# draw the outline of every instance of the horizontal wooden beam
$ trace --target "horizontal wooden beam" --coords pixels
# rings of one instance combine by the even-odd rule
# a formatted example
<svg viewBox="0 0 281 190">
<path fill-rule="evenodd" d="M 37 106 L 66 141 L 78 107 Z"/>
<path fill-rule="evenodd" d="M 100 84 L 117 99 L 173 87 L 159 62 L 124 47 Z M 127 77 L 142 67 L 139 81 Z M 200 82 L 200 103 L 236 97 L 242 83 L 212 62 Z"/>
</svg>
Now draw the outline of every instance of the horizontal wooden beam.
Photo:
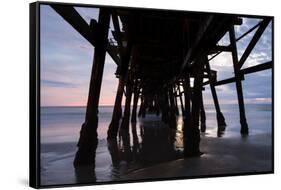
<svg viewBox="0 0 281 190">
<path fill-rule="evenodd" d="M 268 62 L 254 66 L 243 69 L 240 71 L 244 74 L 249 74 L 265 70 L 270 69 L 271 69 L 273 64 L 272 65 L 272 61 L 270 61 Z"/>
<path fill-rule="evenodd" d="M 240 70 L 240 73 L 242 77 L 241 76 L 241 80 L 244 80 L 244 76 L 245 74 L 249 74 L 265 70 L 270 69 L 271 69 L 273 64 L 272 65 L 272 61 L 270 61 L 268 62 L 254 66 L 243 69 Z M 236 78 L 235 77 L 231 77 L 231 78 L 226 79 L 215 82 L 215 84 L 213 85 L 217 86 L 231 83 L 236 81 Z M 203 83 L 203 86 L 207 85 L 211 82 L 207 81 Z"/>
<path fill-rule="evenodd" d="M 234 82 L 236 81 L 236 77 L 231 77 L 233 78 L 230 78 L 222 80 L 216 82 L 215 85 L 216 86 L 222 85 Z M 243 76 L 243 77 L 241 77 L 241 80 L 245 80 L 244 79 L 244 76 L 242 75 L 240 76 Z"/>
<path fill-rule="evenodd" d="M 222 46 L 216 45 L 216 46 L 212 48 L 209 52 L 209 54 L 214 54 L 220 52 L 230 52 L 231 51 L 231 47 L 229 46 Z"/>
<path fill-rule="evenodd" d="M 74 8 L 73 6 L 64 6 L 53 4 L 54 5 L 50 5 L 64 20 L 68 23 L 80 34 L 91 44 L 95 47 L 96 43 L 95 35 L 92 34 L 94 34 L 96 29 L 95 28 L 91 28 L 88 24 Z M 107 52 L 112 58 L 116 63 L 116 64 L 120 64 L 120 60 L 116 53 L 114 52 L 113 51 L 112 45 L 108 43 L 106 49 Z M 96 22 L 93 18 L 92 21 L 92 22 Z"/>
</svg>

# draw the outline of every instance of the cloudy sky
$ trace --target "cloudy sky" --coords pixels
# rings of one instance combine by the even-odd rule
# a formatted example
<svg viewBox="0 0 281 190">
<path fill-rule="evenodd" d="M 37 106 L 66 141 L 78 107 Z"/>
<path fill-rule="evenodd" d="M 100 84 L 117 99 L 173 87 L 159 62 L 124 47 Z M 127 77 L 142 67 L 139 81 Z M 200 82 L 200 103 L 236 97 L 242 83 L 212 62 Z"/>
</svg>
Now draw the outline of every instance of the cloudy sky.
<svg viewBox="0 0 281 190">
<path fill-rule="evenodd" d="M 40 19 L 41 37 L 41 106 L 82 106 L 86 105 L 92 64 L 94 52 L 94 47 L 77 32 L 56 13 L 52 8 L 47 5 L 41 5 L 41 15 Z M 245 103 L 271 103 L 271 70 L 267 70 L 261 72 L 245 75 L 245 79 L 243 82 Z M 116 65 L 108 54 L 106 59 L 102 84 L 100 101 L 100 105 L 113 105 L 118 84 L 114 74 L 116 70 Z M 245 63 L 243 67 L 244 68 L 266 62 L 271 60 L 272 55 L 271 44 L 272 35 L 270 23 L 250 56 Z M 230 53 L 222 53 L 211 61 L 211 68 L 218 71 L 218 80 L 227 78 L 233 76 L 233 67 Z M 234 84 L 229 84 L 216 87 L 221 104 L 237 103 L 236 89 Z M 91 18 L 98 19 L 98 9 L 90 8 L 75 8 L 88 23 Z M 261 20 L 255 19 L 243 19 L 243 25 L 235 28 L 237 38 L 238 37 Z M 238 42 L 238 52 L 240 58 L 254 33 L 252 33 Z M 211 95 L 209 87 L 206 87 L 204 92 L 205 103 L 212 103 Z M 219 42 L 219 44 L 229 44 L 228 34 Z"/>
</svg>

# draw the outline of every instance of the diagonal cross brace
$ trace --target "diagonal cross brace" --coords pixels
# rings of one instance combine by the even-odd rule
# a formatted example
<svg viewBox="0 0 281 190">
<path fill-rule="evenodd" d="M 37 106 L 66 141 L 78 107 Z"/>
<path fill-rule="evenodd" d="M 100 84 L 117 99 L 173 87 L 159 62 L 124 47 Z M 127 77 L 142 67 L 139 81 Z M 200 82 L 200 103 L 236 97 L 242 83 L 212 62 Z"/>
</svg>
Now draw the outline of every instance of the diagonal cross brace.
<svg viewBox="0 0 281 190">
<path fill-rule="evenodd" d="M 92 34 L 96 33 L 93 31 L 96 29 L 92 29 L 76 10 L 75 10 L 73 6 L 66 6 L 54 5 L 50 5 L 64 20 L 68 23 L 80 34 L 90 43 L 94 46 L 96 46 L 96 40 L 94 35 Z M 117 55 L 115 50 L 114 52 L 114 46 L 108 43 L 106 49 L 107 53 L 110 55 L 117 65 L 120 64 L 120 59 Z"/>
<path fill-rule="evenodd" d="M 268 25 L 271 20 L 272 19 L 266 18 L 262 20 L 259 27 L 255 33 L 253 37 L 243 54 L 240 59 L 238 64 L 240 69 L 242 67 L 246 60 L 249 56 L 252 51 L 262 35 Z"/>
</svg>

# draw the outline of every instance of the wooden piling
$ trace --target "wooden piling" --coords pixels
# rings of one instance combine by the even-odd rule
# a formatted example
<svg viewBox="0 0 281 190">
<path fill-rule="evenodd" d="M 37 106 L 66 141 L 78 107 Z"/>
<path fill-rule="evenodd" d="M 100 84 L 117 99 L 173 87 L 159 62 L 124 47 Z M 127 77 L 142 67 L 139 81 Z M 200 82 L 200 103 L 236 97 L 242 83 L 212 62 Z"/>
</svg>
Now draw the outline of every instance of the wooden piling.
<svg viewBox="0 0 281 190">
<path fill-rule="evenodd" d="M 194 80 L 192 100 L 192 108 L 190 113 L 190 101 L 191 93 L 189 76 L 187 77 L 186 77 L 184 86 L 185 94 L 185 114 L 184 127 L 184 155 L 187 156 L 199 156 L 201 155 L 200 148 L 200 141 L 199 120 L 200 111 L 201 97 L 202 92 L 203 74 L 203 67 L 204 61 L 201 57 L 201 59 L 197 60 L 195 64 L 194 71 Z"/>
<path fill-rule="evenodd" d="M 175 112 L 176 116 L 180 115 L 179 114 L 178 104 L 177 99 L 177 91 L 175 86 L 173 89 L 174 95 L 173 93 L 174 98 Z"/>
<path fill-rule="evenodd" d="M 132 90 L 132 84 L 130 80 L 128 80 L 126 86 L 126 96 L 124 112 L 122 119 L 122 121 L 120 127 L 122 129 L 127 130 L 125 131 L 129 130 L 130 113 L 131 107 Z"/>
<path fill-rule="evenodd" d="M 241 126 L 240 133 L 243 134 L 248 134 L 248 125 L 246 119 L 244 103 L 243 92 L 241 80 L 243 77 L 243 75 L 241 75 L 240 70 L 238 59 L 237 50 L 235 33 L 234 26 L 232 26 L 229 31 L 230 43 L 232 44 L 230 44 L 232 51 L 232 56 L 234 71 L 235 77 L 235 81 L 238 99 L 239 108 L 240 116 L 240 122 Z"/>
<path fill-rule="evenodd" d="M 204 106 L 203 95 L 201 92 L 201 99 L 200 114 L 200 128 L 201 132 L 205 132 L 206 130 L 206 116 Z"/>
<path fill-rule="evenodd" d="M 118 132 L 120 119 L 122 116 L 122 97 L 123 97 L 125 81 L 126 79 L 129 66 L 129 64 L 131 53 L 132 47 L 130 42 L 127 47 L 128 48 L 119 48 L 123 50 L 121 52 L 120 50 L 121 58 L 121 65 L 119 65 L 117 69 L 117 70 L 119 70 L 118 76 L 119 74 L 119 80 L 118 87 L 116 95 L 114 107 L 113 111 L 112 120 L 109 126 L 108 133 L 107 131 L 108 137 L 109 138 L 116 138 Z M 120 69 L 118 69 L 119 68 L 120 66 Z"/>
<path fill-rule="evenodd" d="M 134 85 L 134 93 L 133 106 L 131 120 L 132 123 L 136 123 L 137 109 L 137 105 L 139 97 L 139 87 L 137 79 L 136 78 Z"/>
<path fill-rule="evenodd" d="M 97 36 L 97 40 L 94 55 L 93 65 L 91 74 L 91 78 L 89 88 L 88 100 L 87 105 L 86 112 L 85 121 L 81 128 L 79 141 L 77 147 L 78 145 L 78 150 L 75 157 L 74 162 L 75 167 L 83 165 L 93 165 L 95 158 L 95 152 L 98 142 L 97 138 L 98 116 L 98 108 L 100 93 L 104 65 L 105 59 L 108 33 L 110 18 L 110 11 L 105 8 L 101 8 L 99 14 L 99 19 L 97 24 L 94 26 L 99 28 L 95 34 Z"/>
<path fill-rule="evenodd" d="M 184 110 L 184 105 L 182 97 L 183 92 L 182 94 L 180 91 L 180 83 L 178 83 L 178 88 L 180 101 L 181 106 L 180 104 L 181 108 L 183 118 L 184 117 L 185 109 Z"/>
<path fill-rule="evenodd" d="M 216 112 L 217 121 L 218 129 L 221 130 L 225 130 L 226 122 L 225 124 L 225 119 L 221 111 L 217 95 L 215 87 L 215 83 L 216 81 L 215 76 L 212 75 L 210 67 L 210 64 L 208 60 L 207 56 L 205 56 L 204 59 L 206 69 L 210 83 L 210 87 L 214 103 Z"/>
<path fill-rule="evenodd" d="M 170 103 L 169 106 L 170 104 L 169 109 L 169 119 L 170 127 L 175 129 L 177 125 L 176 114 L 175 99 L 173 91 L 173 90 L 172 86 L 170 89 L 169 87 L 169 99 Z"/>
<path fill-rule="evenodd" d="M 107 138 L 109 139 L 116 138 L 118 133 L 120 119 L 122 116 L 122 104 L 121 106 L 122 100 L 124 89 L 124 80 L 122 76 L 120 76 L 119 79 L 118 87 L 116 95 L 114 107 L 112 117 L 111 124 L 110 122 L 109 128 L 107 133 L 108 137 Z"/>
</svg>

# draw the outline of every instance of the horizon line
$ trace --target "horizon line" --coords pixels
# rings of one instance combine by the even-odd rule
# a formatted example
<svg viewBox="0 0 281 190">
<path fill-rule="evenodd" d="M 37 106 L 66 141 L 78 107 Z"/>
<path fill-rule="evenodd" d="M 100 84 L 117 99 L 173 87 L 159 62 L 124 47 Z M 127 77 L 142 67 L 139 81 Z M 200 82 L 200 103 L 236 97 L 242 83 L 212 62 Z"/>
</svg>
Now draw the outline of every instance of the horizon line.
<svg viewBox="0 0 281 190">
<path fill-rule="evenodd" d="M 39 106 L 42 107 L 87 107 L 87 105 L 45 105 L 43 106 Z M 258 103 L 244 103 L 247 104 L 272 104 L 272 102 L 260 102 Z M 233 105 L 237 103 L 235 103 L 220 103 L 220 105 Z M 99 107 L 102 106 L 107 107 L 111 107 L 115 105 L 99 105 Z M 206 103 L 203 105 L 215 105 L 212 103 Z M 126 105 L 121 105 L 124 106 Z M 131 106 L 133 106 L 132 104 Z M 140 106 L 139 104 L 138 106 Z M 238 103 L 237 104 L 238 106 Z"/>
</svg>

